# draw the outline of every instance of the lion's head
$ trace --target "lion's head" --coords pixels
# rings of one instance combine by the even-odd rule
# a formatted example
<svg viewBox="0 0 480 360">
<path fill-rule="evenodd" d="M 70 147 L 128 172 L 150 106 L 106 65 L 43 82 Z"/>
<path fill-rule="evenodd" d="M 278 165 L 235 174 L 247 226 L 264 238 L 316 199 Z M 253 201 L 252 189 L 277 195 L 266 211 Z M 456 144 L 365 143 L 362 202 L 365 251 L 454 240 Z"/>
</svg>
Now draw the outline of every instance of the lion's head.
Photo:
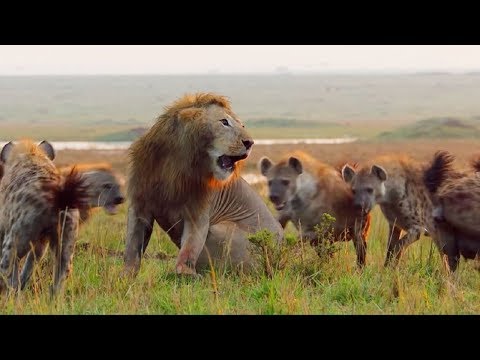
<svg viewBox="0 0 480 360">
<path fill-rule="evenodd" d="M 211 164 L 210 169 L 214 178 L 221 181 L 228 179 L 235 171 L 237 167 L 237 162 L 244 159 L 249 155 L 253 142 L 252 138 L 245 129 L 245 127 L 234 113 L 228 108 L 217 105 L 211 105 L 201 112 L 206 125 L 206 136 L 213 139 L 209 145 L 207 151 Z"/>
<path fill-rule="evenodd" d="M 194 197 L 198 193 L 205 193 L 206 188 L 214 186 L 224 186 L 238 174 L 239 163 L 249 155 L 253 141 L 242 123 L 233 111 L 226 97 L 210 93 L 199 93 L 185 95 L 166 108 L 163 114 L 159 116 L 153 127 L 130 147 L 131 170 L 129 176 L 129 193 L 140 195 L 149 193 L 153 187 L 158 189 L 155 196 L 167 201 L 182 201 Z"/>
</svg>

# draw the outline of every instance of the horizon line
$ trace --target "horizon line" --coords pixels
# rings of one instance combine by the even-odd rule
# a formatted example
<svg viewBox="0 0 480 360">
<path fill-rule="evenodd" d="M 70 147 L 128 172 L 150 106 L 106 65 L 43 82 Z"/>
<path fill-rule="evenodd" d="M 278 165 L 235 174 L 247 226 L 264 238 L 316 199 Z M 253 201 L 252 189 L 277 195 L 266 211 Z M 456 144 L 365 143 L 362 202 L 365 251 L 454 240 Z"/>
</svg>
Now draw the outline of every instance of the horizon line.
<svg viewBox="0 0 480 360">
<path fill-rule="evenodd" d="M 267 75 L 276 75 L 280 76 L 291 75 L 410 75 L 433 74 L 463 75 L 480 73 L 480 68 L 478 69 L 448 70 L 433 69 L 417 70 L 349 70 L 327 71 L 313 71 L 291 70 L 263 72 L 222 72 L 218 71 L 196 72 L 185 72 L 163 73 L 152 72 L 142 73 L 57 73 L 0 73 L 0 77 L 16 77 L 69 76 L 121 76 L 210 76 L 247 76 L 252 75 L 256 76 Z"/>
</svg>

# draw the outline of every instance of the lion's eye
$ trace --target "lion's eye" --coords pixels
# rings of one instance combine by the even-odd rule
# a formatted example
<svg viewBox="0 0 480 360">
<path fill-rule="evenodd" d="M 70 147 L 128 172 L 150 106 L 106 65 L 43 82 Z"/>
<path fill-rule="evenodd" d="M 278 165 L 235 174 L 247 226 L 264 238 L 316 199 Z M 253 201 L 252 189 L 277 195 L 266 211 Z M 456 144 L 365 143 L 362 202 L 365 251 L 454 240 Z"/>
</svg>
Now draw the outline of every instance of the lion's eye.
<svg viewBox="0 0 480 360">
<path fill-rule="evenodd" d="M 230 125 L 227 119 L 222 119 L 220 120 L 224 126 L 230 126 Z"/>
</svg>

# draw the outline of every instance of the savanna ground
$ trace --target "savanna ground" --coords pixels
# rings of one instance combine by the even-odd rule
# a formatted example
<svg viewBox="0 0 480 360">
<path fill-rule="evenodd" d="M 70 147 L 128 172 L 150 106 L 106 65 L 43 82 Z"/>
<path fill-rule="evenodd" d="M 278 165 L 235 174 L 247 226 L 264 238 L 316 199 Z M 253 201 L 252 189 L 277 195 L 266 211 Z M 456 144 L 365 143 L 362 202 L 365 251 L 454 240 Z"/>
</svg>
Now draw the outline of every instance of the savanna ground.
<svg viewBox="0 0 480 360">
<path fill-rule="evenodd" d="M 437 149 L 449 150 L 458 157 L 458 165 L 465 166 L 472 155 L 480 153 L 478 139 L 480 77 L 478 73 L 465 74 L 425 73 L 400 75 L 298 75 L 232 76 L 228 75 L 170 76 L 74 76 L 0 77 L 0 141 L 7 141 L 25 137 L 55 141 L 110 140 L 130 140 L 151 125 L 164 106 L 185 92 L 212 91 L 229 96 L 235 111 L 243 120 L 255 139 L 268 138 L 358 137 L 359 142 L 337 145 L 255 145 L 244 169 L 245 173 L 259 174 L 255 164 L 265 154 L 275 161 L 283 154 L 296 149 L 307 150 L 321 160 L 339 166 L 343 161 L 358 162 L 385 153 L 406 153 L 421 161 L 429 161 Z M 198 279 L 179 278 L 173 273 L 177 249 L 157 226 L 136 279 L 121 277 L 126 226 L 126 204 L 115 217 L 98 211 L 80 231 L 75 256 L 73 273 L 65 283 L 64 293 L 54 301 L 49 300 L 48 287 L 52 278 L 49 257 L 38 267 L 28 289 L 17 296 L 0 297 L 0 313 L 11 314 L 377 314 L 449 314 L 480 313 L 480 274 L 471 262 L 462 261 L 456 275 L 447 278 L 442 267 L 440 256 L 429 238 L 423 238 L 408 248 L 397 270 L 385 269 L 383 265 L 387 240 L 387 224 L 379 210 L 375 208 L 367 253 L 367 266 L 360 272 L 356 267 L 353 243 L 341 243 L 332 258 L 320 259 L 308 244 L 289 250 L 286 267 L 268 276 L 262 271 L 252 274 L 229 273 L 218 269 Z M 59 151 L 56 163 L 60 165 L 78 162 L 109 161 L 122 177 L 126 170 L 126 151 Z M 264 183 L 254 185 L 266 202 L 266 187 Z M 287 229 L 288 239 L 299 239 L 291 224 Z M 457 140 L 433 140 L 437 138 L 464 137 Z M 411 140 L 419 135 L 430 140 Z M 443 122 L 453 117 L 455 121 Z"/>
<path fill-rule="evenodd" d="M 176 276 L 173 271 L 177 249 L 156 225 L 138 276 L 134 279 L 121 277 L 126 226 L 126 208 L 124 204 L 117 215 L 109 216 L 102 211 L 96 212 L 89 223 L 81 229 L 75 255 L 73 272 L 65 284 L 64 292 L 55 301 L 50 301 L 47 290 L 52 278 L 52 264 L 49 256 L 37 267 L 30 286 L 17 296 L 1 297 L 0 313 L 9 314 L 422 314 L 468 314 L 480 312 L 480 275 L 472 262 L 461 261 L 457 274 L 449 277 L 444 272 L 439 254 L 429 238 L 423 237 L 407 249 L 397 270 L 383 268 L 387 239 L 387 224 L 377 207 L 374 212 L 367 253 L 367 265 L 361 272 L 356 268 L 354 247 L 351 242 L 338 244 L 338 251 L 331 257 L 320 258 L 309 245 L 298 242 L 296 247 L 289 251 L 285 267 L 269 275 L 262 271 L 250 274 L 234 273 L 217 269 L 204 273 L 201 279 L 190 279 Z M 460 164 L 465 164 L 480 146 L 476 140 L 430 141 L 375 143 L 362 142 L 338 145 L 299 145 L 294 147 L 308 151 L 323 161 L 335 164 L 345 160 L 360 162 L 366 158 L 385 153 L 402 152 L 422 161 L 428 161 L 437 149 L 449 150 L 457 156 Z M 118 172 L 124 176 L 126 168 L 126 151 L 59 151 L 57 164 L 109 160 Z M 256 163 L 263 154 L 277 160 L 284 153 L 292 150 L 292 146 L 266 146 L 256 145 L 245 166 L 245 173 L 257 172 Z M 264 183 L 253 185 L 266 201 L 267 190 Z M 290 224 L 287 230 L 289 239 L 299 239 L 296 232 Z"/>
</svg>

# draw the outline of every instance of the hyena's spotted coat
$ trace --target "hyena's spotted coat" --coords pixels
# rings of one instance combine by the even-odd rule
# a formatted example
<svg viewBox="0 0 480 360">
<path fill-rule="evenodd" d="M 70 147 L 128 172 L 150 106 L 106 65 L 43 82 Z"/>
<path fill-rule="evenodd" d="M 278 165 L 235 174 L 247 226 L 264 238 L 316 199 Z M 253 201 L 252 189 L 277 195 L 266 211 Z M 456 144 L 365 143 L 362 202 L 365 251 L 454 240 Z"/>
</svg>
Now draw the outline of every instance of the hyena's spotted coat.
<svg viewBox="0 0 480 360">
<path fill-rule="evenodd" d="M 122 192 L 119 178 L 114 173 L 111 167 L 108 163 L 103 163 L 83 164 L 84 163 L 71 166 L 64 166 L 59 168 L 61 174 L 65 176 L 71 172 L 74 166 L 84 180 L 88 196 L 88 207 L 83 210 L 80 214 L 82 223 L 88 220 L 93 210 L 98 208 L 103 207 L 106 212 L 111 215 L 116 214 L 118 205 L 124 203 L 125 198 Z"/>
<path fill-rule="evenodd" d="M 360 267 L 365 265 L 367 242 L 371 219 L 369 214 L 362 215 L 361 211 L 353 207 L 353 196 L 350 188 L 342 179 L 338 170 L 332 166 L 317 160 L 308 154 L 301 151 L 296 151 L 286 156 L 275 164 L 267 157 L 263 157 L 259 162 L 260 171 L 268 180 L 269 196 L 278 213 L 278 220 L 284 229 L 288 221 L 292 221 L 297 228 L 302 230 L 303 238 L 309 240 L 312 245 L 318 245 L 318 235 L 315 227 L 322 222 L 322 215 L 326 213 L 332 215 L 335 219 L 331 229 L 333 233 L 333 241 L 353 241 L 357 255 L 357 263 Z"/>
<path fill-rule="evenodd" d="M 117 206 L 125 201 L 120 189 L 120 185 L 119 181 L 112 171 L 111 166 L 105 163 L 98 163 L 96 164 L 79 164 L 61 167 L 59 169 L 61 175 L 66 177 L 71 173 L 74 168 L 82 178 L 87 194 L 86 205 L 80 209 L 80 222 L 79 226 L 87 222 L 93 210 L 103 207 L 109 214 L 116 214 Z M 30 252 L 26 260 L 22 270 L 21 283 L 21 289 L 25 287 L 33 272 L 35 259 L 40 259 L 43 253 Z M 70 247 L 69 251 L 71 255 L 69 263 L 70 265 L 67 269 L 67 275 L 71 270 L 71 266 L 75 243 L 73 238 L 68 245 Z"/>
<path fill-rule="evenodd" d="M 86 192 L 82 180 L 74 170 L 63 178 L 51 160 L 56 156 L 53 148 L 48 142 L 44 141 L 37 146 L 30 141 L 25 140 L 15 145 L 11 142 L 4 146 L 0 156 L 4 166 L 4 173 L 0 185 L 0 243 L 1 247 L 0 268 L 0 290 L 4 288 L 7 280 L 11 287 L 18 288 L 18 265 L 20 260 L 31 251 L 38 257 L 42 256 L 48 242 L 55 255 L 55 265 L 53 291 L 55 292 L 59 289 L 71 266 L 72 251 L 78 225 L 79 215 L 78 209 L 82 209 L 86 202 Z M 59 240 L 63 239 L 60 245 Z"/>
<path fill-rule="evenodd" d="M 424 181 L 431 194 L 432 201 L 435 206 L 432 214 L 436 226 L 438 242 L 447 260 L 448 270 L 455 271 L 461 255 L 466 259 L 478 259 L 480 252 L 480 178 L 479 174 L 480 162 L 478 158 L 472 162 L 472 169 L 461 171 L 453 168 L 454 157 L 445 151 L 439 151 L 435 155 L 431 165 L 425 170 Z"/>
<path fill-rule="evenodd" d="M 362 208 L 365 213 L 370 212 L 377 203 L 380 207 L 389 224 L 389 237 L 385 265 L 392 264 L 396 266 L 404 249 L 409 245 L 418 240 L 425 229 L 435 239 L 433 235 L 435 231 L 432 214 L 432 203 L 427 189 L 423 181 L 423 166 L 411 159 L 403 156 L 383 156 L 373 160 L 357 171 L 347 165 L 342 170 L 343 179 L 351 184 L 354 195 L 354 203 L 356 207 Z M 401 237 L 402 229 L 406 233 Z"/>
</svg>

